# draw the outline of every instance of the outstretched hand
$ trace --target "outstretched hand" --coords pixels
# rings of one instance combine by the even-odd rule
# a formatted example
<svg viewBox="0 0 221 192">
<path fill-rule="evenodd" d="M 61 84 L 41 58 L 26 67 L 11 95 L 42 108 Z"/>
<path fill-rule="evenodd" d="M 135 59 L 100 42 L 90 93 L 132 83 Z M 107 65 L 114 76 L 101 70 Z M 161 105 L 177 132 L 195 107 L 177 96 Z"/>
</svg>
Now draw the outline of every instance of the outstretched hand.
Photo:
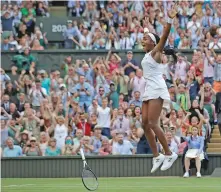
<svg viewBox="0 0 221 192">
<path fill-rule="evenodd" d="M 177 15 L 178 11 L 178 3 L 176 2 L 171 9 L 172 10 L 168 10 L 168 17 L 170 17 L 172 19 Z"/>
</svg>

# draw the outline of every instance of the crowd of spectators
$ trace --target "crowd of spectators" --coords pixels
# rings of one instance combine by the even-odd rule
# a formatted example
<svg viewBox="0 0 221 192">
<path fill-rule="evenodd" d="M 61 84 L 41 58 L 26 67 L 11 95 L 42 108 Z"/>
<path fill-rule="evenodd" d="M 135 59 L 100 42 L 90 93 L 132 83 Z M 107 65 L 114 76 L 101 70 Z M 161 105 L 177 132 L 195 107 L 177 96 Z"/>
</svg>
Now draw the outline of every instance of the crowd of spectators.
<svg viewBox="0 0 221 192">
<path fill-rule="evenodd" d="M 46 37 L 46 33 L 42 33 L 39 26 L 36 26 L 36 17 L 50 17 L 49 11 L 48 2 L 47 0 L 41 1 L 19 1 L 1 1 L 1 29 L 0 29 L 2 36 L 1 50 L 6 51 L 13 51 L 18 50 L 22 51 L 27 48 L 34 50 L 44 50 L 44 49 L 48 43 L 48 41 Z"/>
<path fill-rule="evenodd" d="M 134 58 L 132 51 L 127 51 L 126 59 L 119 57 L 116 53 L 108 52 L 106 58 L 98 57 L 94 60 L 73 60 L 71 56 L 66 57 L 62 69 L 65 76 L 61 76 L 61 70 L 53 70 L 48 73 L 43 69 L 36 71 L 36 58 L 26 49 L 24 53 L 28 55 L 28 65 L 13 66 L 9 75 L 1 68 L 1 134 L 1 147 L 4 151 L 3 157 L 24 155 L 29 156 L 39 156 L 78 155 L 81 146 L 87 155 L 144 154 L 151 153 L 148 143 L 143 133 L 142 124 L 142 97 L 145 87 L 145 82 L 140 65 Z M 160 119 L 160 124 L 166 135 L 171 150 L 182 155 L 187 143 L 183 138 L 192 134 L 192 129 L 198 129 L 198 135 L 209 141 L 212 128 L 218 122 L 221 126 L 221 97 L 221 54 L 217 55 L 213 49 L 209 50 L 204 46 L 204 52 L 196 51 L 192 54 L 192 61 L 187 61 L 186 57 L 179 52 L 177 62 L 164 54 L 162 59 L 163 63 L 164 76 L 171 98 L 171 103 L 165 103 Z M 159 143 L 159 151 L 163 150 Z M 13 143 L 19 147 L 13 148 Z"/>
<path fill-rule="evenodd" d="M 141 41 L 143 36 L 143 30 L 146 26 L 151 32 L 161 36 L 166 23 L 167 11 L 172 5 L 173 1 L 117 1 L 88 1 L 82 0 L 78 1 L 70 0 L 67 3 L 67 15 L 74 20 L 68 20 L 66 28 L 63 34 L 64 40 L 64 48 L 71 48 L 84 50 L 117 49 L 123 50 L 126 49 L 142 49 Z M 221 1 L 211 1 L 179 1 L 179 12 L 173 23 L 168 41 L 167 46 L 171 48 L 186 49 L 197 49 L 205 46 L 209 48 L 217 49 L 221 48 Z M 23 48 L 27 46 L 36 50 L 42 50 L 47 48 L 48 41 L 44 32 L 41 32 L 39 26 L 35 26 L 36 16 L 45 17 L 50 17 L 48 0 L 40 1 L 19 1 L 5 1 L 1 8 L 2 24 L 2 31 L 8 31 L 4 37 L 2 48 L 4 50 L 13 50 Z"/>
<path fill-rule="evenodd" d="M 84 18 L 78 23 L 74 20 L 67 20 L 67 28 L 64 34 L 65 48 L 74 48 L 84 50 L 96 49 L 95 50 L 105 49 L 109 50 L 111 48 L 123 50 L 126 49 L 142 49 L 141 43 L 145 26 L 151 32 L 161 36 L 165 25 L 166 25 L 167 11 L 172 5 L 174 1 L 88 1 L 74 1 L 70 0 L 67 5 L 68 15 L 71 16 Z M 179 12 L 176 19 L 174 20 L 167 46 L 180 49 L 196 49 L 206 46 L 210 48 L 219 49 L 221 48 L 221 32 L 219 27 L 221 26 L 221 2 L 217 1 L 179 1 Z M 213 30 L 209 31 L 212 26 Z M 217 36 L 213 35 L 217 33 Z"/>
</svg>

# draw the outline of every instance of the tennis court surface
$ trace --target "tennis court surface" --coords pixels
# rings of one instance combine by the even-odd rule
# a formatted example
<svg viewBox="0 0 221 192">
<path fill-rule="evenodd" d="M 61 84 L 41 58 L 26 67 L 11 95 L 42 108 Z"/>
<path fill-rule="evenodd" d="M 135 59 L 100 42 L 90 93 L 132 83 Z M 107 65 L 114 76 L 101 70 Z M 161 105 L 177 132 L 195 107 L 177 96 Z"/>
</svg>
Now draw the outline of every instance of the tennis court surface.
<svg viewBox="0 0 221 192">
<path fill-rule="evenodd" d="M 99 186 L 97 191 L 102 192 L 156 192 L 160 191 L 167 192 L 209 192 L 207 191 L 216 192 L 221 192 L 221 179 L 219 178 L 204 177 L 200 179 L 193 177 L 186 179 L 179 177 L 145 177 L 138 177 L 136 178 L 99 178 Z M 3 192 L 68 192 L 72 191 L 77 192 L 83 192 L 87 191 L 84 187 L 82 183 L 80 178 L 52 179 L 43 178 L 41 179 L 2 179 L 1 188 Z"/>
</svg>

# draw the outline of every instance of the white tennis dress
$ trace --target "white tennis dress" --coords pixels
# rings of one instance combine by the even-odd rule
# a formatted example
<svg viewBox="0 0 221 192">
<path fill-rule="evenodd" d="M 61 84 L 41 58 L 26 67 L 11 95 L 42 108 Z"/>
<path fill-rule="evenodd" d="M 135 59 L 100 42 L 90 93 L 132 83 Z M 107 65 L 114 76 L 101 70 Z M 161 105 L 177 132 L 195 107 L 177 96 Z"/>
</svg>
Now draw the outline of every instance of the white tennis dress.
<svg viewBox="0 0 221 192">
<path fill-rule="evenodd" d="M 169 100 L 170 102 L 170 97 L 165 81 L 163 77 L 163 71 L 165 66 L 156 62 L 151 55 L 151 52 L 147 53 L 146 53 L 141 63 L 143 70 L 143 75 L 146 81 L 146 84 L 142 100 L 145 101 L 152 99 L 156 99 L 161 98 L 164 100 Z"/>
</svg>

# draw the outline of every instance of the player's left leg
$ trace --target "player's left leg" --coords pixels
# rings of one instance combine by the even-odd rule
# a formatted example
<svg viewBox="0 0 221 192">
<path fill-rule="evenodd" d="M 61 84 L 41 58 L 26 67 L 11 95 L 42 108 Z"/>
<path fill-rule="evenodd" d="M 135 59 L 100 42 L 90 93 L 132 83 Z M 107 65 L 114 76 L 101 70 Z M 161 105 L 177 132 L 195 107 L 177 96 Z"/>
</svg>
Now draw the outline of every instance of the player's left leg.
<svg viewBox="0 0 221 192">
<path fill-rule="evenodd" d="M 160 127 L 158 123 L 159 118 L 162 110 L 163 103 L 163 99 L 159 98 L 157 99 L 149 100 L 148 103 L 148 127 L 151 128 L 156 135 L 162 146 L 165 152 L 165 158 L 163 164 L 161 168 L 162 171 L 169 169 L 175 161 L 177 159 L 178 155 L 170 151 L 165 135 L 163 131 Z"/>
</svg>

